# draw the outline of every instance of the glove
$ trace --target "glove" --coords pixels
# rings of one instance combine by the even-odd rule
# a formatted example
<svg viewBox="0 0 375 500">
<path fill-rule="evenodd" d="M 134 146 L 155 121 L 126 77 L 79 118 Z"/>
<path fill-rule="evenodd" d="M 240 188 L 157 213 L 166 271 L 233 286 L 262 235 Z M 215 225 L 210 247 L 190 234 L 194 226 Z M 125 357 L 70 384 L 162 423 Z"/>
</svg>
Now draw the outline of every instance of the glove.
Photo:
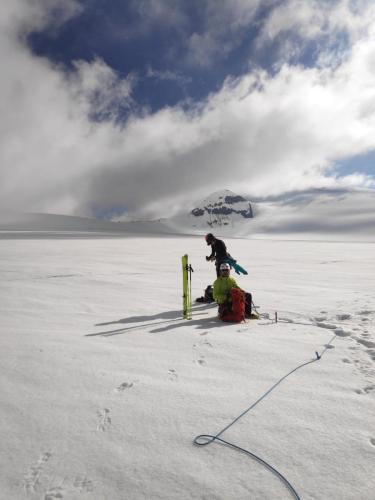
<svg viewBox="0 0 375 500">
<path fill-rule="evenodd" d="M 210 257 L 208 256 L 206 256 L 206 261 L 210 261 Z"/>
</svg>

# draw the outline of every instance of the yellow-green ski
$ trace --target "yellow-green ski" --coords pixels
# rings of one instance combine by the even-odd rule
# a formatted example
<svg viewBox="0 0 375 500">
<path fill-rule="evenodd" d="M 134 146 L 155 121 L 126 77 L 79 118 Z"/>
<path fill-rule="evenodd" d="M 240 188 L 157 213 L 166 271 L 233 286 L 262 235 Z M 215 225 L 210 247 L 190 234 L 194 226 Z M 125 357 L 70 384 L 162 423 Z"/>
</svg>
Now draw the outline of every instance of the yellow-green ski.
<svg viewBox="0 0 375 500">
<path fill-rule="evenodd" d="M 188 254 L 182 256 L 182 264 L 183 286 L 183 317 L 186 319 L 192 319 L 191 300 L 191 275 L 192 269 L 188 262 Z M 189 272 L 190 274 L 190 288 L 189 285 Z"/>
</svg>

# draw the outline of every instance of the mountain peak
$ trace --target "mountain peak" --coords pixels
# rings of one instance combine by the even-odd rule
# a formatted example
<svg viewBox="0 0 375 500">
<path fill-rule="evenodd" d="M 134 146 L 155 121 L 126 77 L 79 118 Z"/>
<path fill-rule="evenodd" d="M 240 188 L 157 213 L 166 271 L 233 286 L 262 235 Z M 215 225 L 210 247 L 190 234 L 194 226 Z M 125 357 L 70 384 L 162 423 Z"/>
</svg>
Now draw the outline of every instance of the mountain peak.
<svg viewBox="0 0 375 500">
<path fill-rule="evenodd" d="M 253 218 L 253 210 L 250 202 L 243 197 L 229 190 L 221 190 L 213 193 L 199 203 L 196 207 L 191 210 L 191 214 L 195 220 L 199 225 L 212 228 L 231 225 L 242 220 Z"/>
</svg>

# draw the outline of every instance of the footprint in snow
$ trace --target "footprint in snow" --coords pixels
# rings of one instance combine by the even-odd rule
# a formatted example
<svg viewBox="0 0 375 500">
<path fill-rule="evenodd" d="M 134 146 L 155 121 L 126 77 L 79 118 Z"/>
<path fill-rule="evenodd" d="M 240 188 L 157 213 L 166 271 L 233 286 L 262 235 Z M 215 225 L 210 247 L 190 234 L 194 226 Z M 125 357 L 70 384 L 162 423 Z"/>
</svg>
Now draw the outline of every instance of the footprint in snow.
<svg viewBox="0 0 375 500">
<path fill-rule="evenodd" d="M 79 475 L 69 480 L 69 484 L 66 484 L 67 491 L 64 490 L 62 486 L 64 482 L 66 483 L 67 477 L 62 481 L 60 486 L 50 487 L 43 498 L 43 500 L 52 500 L 65 498 L 64 497 L 65 494 L 69 493 L 69 499 L 75 494 L 74 490 L 78 490 L 79 494 L 89 493 L 93 491 L 93 482 L 84 475 Z"/>
<path fill-rule="evenodd" d="M 316 321 L 316 326 L 321 328 L 334 330 L 337 329 L 337 326 L 333 324 L 326 323 L 318 321 L 317 323 Z"/>
<path fill-rule="evenodd" d="M 362 389 L 358 389 L 354 391 L 358 394 L 368 394 L 375 390 L 375 385 L 370 385 L 365 387 Z"/>
<path fill-rule="evenodd" d="M 356 338 L 357 342 L 358 342 L 368 348 L 375 348 L 375 342 L 374 342 L 359 338 Z"/>
<path fill-rule="evenodd" d="M 337 314 L 336 317 L 339 321 L 347 320 L 351 318 L 351 315 L 349 314 Z"/>
<path fill-rule="evenodd" d="M 197 361 L 196 359 L 196 363 L 197 363 L 202 366 L 206 365 L 206 360 L 205 362 L 204 356 L 200 356 L 200 357 Z"/>
<path fill-rule="evenodd" d="M 351 332 L 345 330 L 340 327 L 341 328 L 335 328 L 334 332 L 337 336 L 344 337 L 350 336 Z"/>
<path fill-rule="evenodd" d="M 93 482 L 85 476 L 78 476 L 74 478 L 73 484 L 74 488 L 78 489 L 81 493 L 85 492 L 89 492 L 93 491 Z"/>
<path fill-rule="evenodd" d="M 40 457 L 35 465 L 31 466 L 28 472 L 24 478 L 24 487 L 27 495 L 29 493 L 35 492 L 37 488 L 40 483 L 40 478 L 43 472 L 45 466 L 48 461 L 52 455 L 50 452 L 47 452 L 40 456 Z"/>
<path fill-rule="evenodd" d="M 52 487 L 45 493 L 44 500 L 51 500 L 60 499 L 64 498 L 64 490 L 61 488 L 63 487 Z"/>
<path fill-rule="evenodd" d="M 208 340 L 204 340 L 204 341 L 199 343 L 199 345 L 195 344 L 194 343 L 193 348 L 195 348 L 203 346 L 207 346 L 212 348 L 213 346 Z"/>
<path fill-rule="evenodd" d="M 168 371 L 169 379 L 173 381 L 177 380 L 178 376 L 178 375 L 175 369 L 169 369 Z"/>
<path fill-rule="evenodd" d="M 97 412 L 97 417 L 98 415 L 99 421 L 97 427 L 97 431 L 101 431 L 104 432 L 110 429 L 112 423 L 110 415 L 110 410 L 106 408 L 104 408 L 104 409 Z"/>
<path fill-rule="evenodd" d="M 121 392 L 125 391 L 125 390 L 133 387 L 134 385 L 134 383 L 132 382 L 124 382 L 118 386 L 115 390 L 117 392 Z"/>
<path fill-rule="evenodd" d="M 375 439 L 374 438 L 370 438 L 370 442 L 374 447 L 375 445 Z"/>
</svg>

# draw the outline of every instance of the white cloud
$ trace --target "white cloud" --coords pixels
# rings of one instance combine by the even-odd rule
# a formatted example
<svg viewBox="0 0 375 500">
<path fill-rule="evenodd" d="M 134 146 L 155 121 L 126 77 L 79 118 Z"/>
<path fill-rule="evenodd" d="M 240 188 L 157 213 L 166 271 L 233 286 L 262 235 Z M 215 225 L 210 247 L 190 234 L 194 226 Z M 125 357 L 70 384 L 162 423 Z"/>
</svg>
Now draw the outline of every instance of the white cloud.
<svg viewBox="0 0 375 500">
<path fill-rule="evenodd" d="M 48 26 L 51 28 L 56 29 L 70 18 L 78 14 L 82 8 L 78 0 L 2 0 L 2 14 L 0 18 L 0 26 L 1 32 L 11 37 L 19 37 L 23 38 L 32 31 L 38 31 Z"/>
<path fill-rule="evenodd" d="M 364 37 L 368 36 L 373 28 L 375 20 L 375 6 L 372 0 L 337 0 L 328 2 L 324 0 L 311 0 L 307 2 L 303 0 L 286 0 L 273 10 L 264 24 L 258 39 L 258 46 L 261 47 L 266 43 L 276 40 L 278 41 L 278 54 L 281 61 L 295 61 L 310 41 L 315 41 L 318 45 L 318 65 L 325 66 L 331 66 L 341 63 L 351 46 Z"/>
<path fill-rule="evenodd" d="M 317 233 L 318 237 L 329 234 L 331 238 L 342 237 L 346 238 L 359 237 L 371 238 L 375 233 L 375 214 L 373 208 L 375 200 L 375 191 L 363 189 L 359 190 L 341 189 L 328 190 L 316 190 L 290 195 L 281 200 L 264 202 L 256 205 L 258 213 L 252 225 L 252 231 L 256 233 L 271 234 L 284 233 L 294 234 L 295 239 L 299 235 Z"/>
<path fill-rule="evenodd" d="M 211 66 L 215 60 L 219 60 L 223 59 L 237 46 L 241 43 L 256 15 L 259 8 L 262 3 L 260 0 L 227 0 L 223 1 L 211 0 L 206 0 L 200 4 L 200 8 L 205 14 L 205 26 L 201 31 L 192 33 L 187 40 L 187 47 L 188 51 L 187 60 L 191 65 Z M 263 6 L 273 3 L 271 0 L 263 1 Z"/>
<path fill-rule="evenodd" d="M 328 2 L 325 0 L 311 0 L 307 2 L 303 0 L 286 0 L 273 10 L 264 25 L 262 31 L 262 36 L 272 39 L 276 38 L 280 33 L 289 31 L 297 33 L 304 39 L 314 39 L 324 35 L 333 36 L 344 29 L 350 37 L 353 43 L 366 34 L 374 19 L 374 6 L 372 0 L 339 0 Z"/>
<path fill-rule="evenodd" d="M 74 66 L 76 71 L 69 77 L 72 92 L 75 100 L 82 108 L 86 110 L 87 115 L 94 116 L 98 120 L 109 119 L 114 120 L 118 117 L 120 110 L 131 107 L 134 103 L 131 94 L 136 79 L 135 75 L 129 74 L 126 78 L 120 79 L 116 72 L 111 68 L 101 59 L 96 59 L 89 63 L 85 61 L 75 61 Z"/>
<path fill-rule="evenodd" d="M 46 20 L 45 8 L 57 2 L 34 2 L 35 14 L 28 25 L 29 3 L 17 0 L 16 7 L 8 8 L 8 27 L 0 32 L 0 53 L 3 64 L 0 83 L 1 104 L 0 141 L 0 208 L 89 214 L 90 206 L 126 205 L 129 209 L 160 214 L 183 203 L 189 207 L 191 192 L 198 199 L 217 189 L 228 188 L 261 196 L 314 187 L 370 185 L 371 179 L 359 176 L 340 179 L 330 174 L 329 167 L 336 160 L 375 149 L 375 41 L 371 34 L 358 38 L 346 60 L 334 69 L 324 68 L 308 69 L 286 65 L 273 77 L 257 71 L 238 79 L 228 79 L 222 90 L 187 112 L 178 107 L 165 109 L 153 114 L 133 115 L 124 126 L 116 122 L 116 107 L 131 105 L 134 78 L 122 79 L 102 61 L 77 62 L 75 74 L 66 76 L 65 70 L 33 55 L 17 36 L 22 25 L 24 33 Z M 87 115 L 92 114 L 93 96 L 96 109 L 107 121 L 92 122 Z M 73 12 L 74 2 L 58 3 L 68 7 L 63 16 Z"/>
<path fill-rule="evenodd" d="M 188 84 L 192 82 L 192 78 L 184 76 L 185 75 L 178 71 L 163 70 L 165 71 L 156 70 L 149 66 L 147 70 L 146 76 L 149 78 L 153 78 L 162 81 L 172 81 L 179 85 L 183 88 Z"/>
</svg>

